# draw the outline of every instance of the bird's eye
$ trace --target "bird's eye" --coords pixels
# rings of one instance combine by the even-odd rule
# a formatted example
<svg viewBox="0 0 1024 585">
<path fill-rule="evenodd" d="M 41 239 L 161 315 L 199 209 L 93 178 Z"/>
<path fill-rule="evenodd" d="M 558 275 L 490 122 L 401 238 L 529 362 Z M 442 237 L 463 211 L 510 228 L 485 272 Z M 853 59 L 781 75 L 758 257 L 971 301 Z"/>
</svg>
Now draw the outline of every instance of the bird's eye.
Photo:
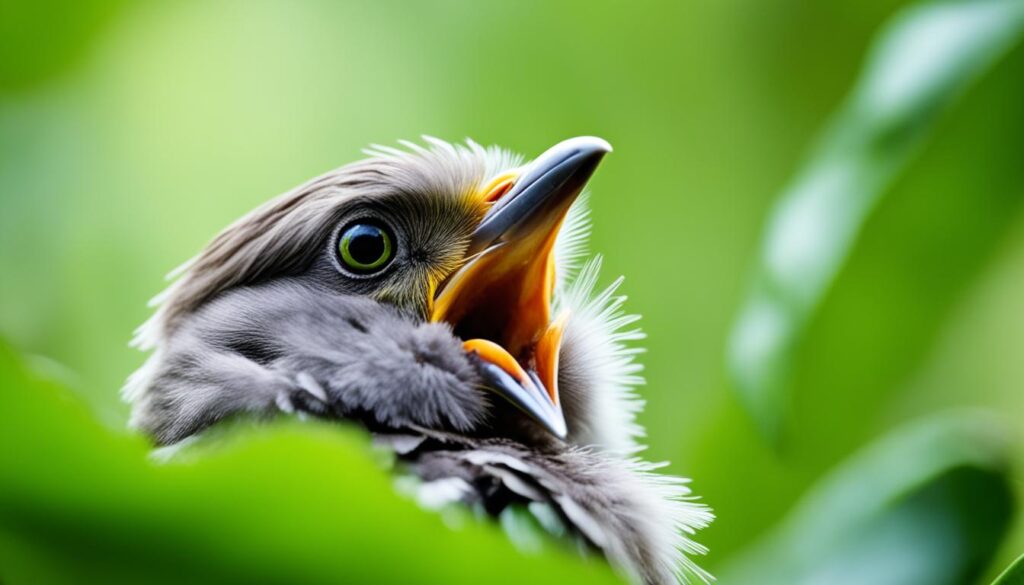
<svg viewBox="0 0 1024 585">
<path fill-rule="evenodd" d="M 386 230 L 376 224 L 367 222 L 359 222 L 348 226 L 342 230 L 338 245 L 339 255 L 342 263 L 347 269 L 360 274 L 366 274 L 376 272 L 384 268 L 393 257 L 392 239 Z"/>
</svg>

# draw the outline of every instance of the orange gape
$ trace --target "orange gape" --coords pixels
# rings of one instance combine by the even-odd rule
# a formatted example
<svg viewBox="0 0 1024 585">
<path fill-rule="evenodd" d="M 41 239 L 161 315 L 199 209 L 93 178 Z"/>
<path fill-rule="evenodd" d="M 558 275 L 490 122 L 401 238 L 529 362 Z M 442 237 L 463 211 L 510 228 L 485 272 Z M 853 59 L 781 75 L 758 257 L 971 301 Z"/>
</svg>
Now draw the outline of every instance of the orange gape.
<svg viewBox="0 0 1024 585">
<path fill-rule="evenodd" d="M 496 343 L 485 339 L 478 338 L 468 340 L 463 343 L 464 349 L 468 352 L 474 352 L 482 359 L 497 366 L 514 378 L 518 382 L 524 385 L 529 383 L 529 377 L 527 373 L 511 355 L 506 350 Z"/>
<path fill-rule="evenodd" d="M 555 322 L 551 322 L 551 303 L 555 282 L 554 246 L 565 212 L 547 228 L 509 245 L 498 244 L 480 253 L 455 273 L 446 284 L 433 305 L 432 320 L 449 322 L 459 333 L 474 337 L 465 342 L 466 351 L 474 351 L 483 359 L 496 365 L 521 383 L 528 384 L 531 379 L 524 368 L 534 368 L 553 405 L 558 405 L 557 380 L 558 352 L 567 315 L 561 315 Z M 501 181 L 491 191 L 507 189 Z"/>
<path fill-rule="evenodd" d="M 564 309 L 551 324 L 538 341 L 534 352 L 536 364 L 537 374 L 548 393 L 554 405 L 559 405 L 559 399 L 557 379 L 559 355 L 565 327 L 570 313 Z"/>
<path fill-rule="evenodd" d="M 494 203 L 510 190 L 514 183 L 514 177 L 510 174 L 506 173 L 494 179 L 484 191 L 485 194 L 482 199 L 485 203 Z"/>
</svg>

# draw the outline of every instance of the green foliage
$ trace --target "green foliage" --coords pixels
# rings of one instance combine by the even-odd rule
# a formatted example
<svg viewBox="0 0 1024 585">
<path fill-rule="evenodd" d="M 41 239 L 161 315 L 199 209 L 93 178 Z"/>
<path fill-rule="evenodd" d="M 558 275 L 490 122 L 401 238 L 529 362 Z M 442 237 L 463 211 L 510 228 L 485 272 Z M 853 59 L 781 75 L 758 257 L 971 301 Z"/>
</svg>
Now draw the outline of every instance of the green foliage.
<svg viewBox="0 0 1024 585">
<path fill-rule="evenodd" d="M 809 320 L 841 268 L 871 210 L 920 147 L 938 121 L 939 115 L 1024 34 L 1024 5 L 1014 0 L 988 0 L 980 2 L 938 3 L 911 8 L 895 18 L 879 36 L 864 71 L 844 106 L 837 112 L 806 165 L 776 203 L 764 236 L 755 283 L 735 328 L 729 350 L 729 364 L 739 392 L 764 433 L 777 441 L 792 387 L 791 361 Z"/>
<path fill-rule="evenodd" d="M 992 418 L 960 414 L 945 416 L 901 430 L 877 442 L 828 475 L 809 491 L 776 531 L 726 567 L 720 575 L 723 583 L 758 583 L 763 585 L 805 583 L 896 585 L 939 585 L 971 582 L 992 557 L 1008 527 L 1015 503 L 1007 475 L 1007 435 Z"/>
<path fill-rule="evenodd" d="M 1015 560 L 1010 566 L 993 581 L 992 585 L 1020 585 L 1024 584 L 1024 554 Z"/>
<path fill-rule="evenodd" d="M 136 437 L 118 436 L 96 424 L 89 412 L 54 385 L 30 377 L 6 348 L 0 350 L 0 442 L 8 447 L 0 451 L 0 580 L 6 582 L 195 582 L 480 583 L 480 567 L 488 567 L 488 582 L 518 584 L 543 577 L 566 583 L 617 583 L 604 562 L 579 560 L 554 551 L 542 556 L 520 554 L 496 527 L 482 524 L 467 515 L 445 517 L 419 509 L 417 504 L 396 494 L 391 476 L 371 457 L 363 433 L 335 426 L 280 424 L 258 429 L 244 428 L 246 439 L 235 441 L 230 430 L 215 442 L 172 463 L 159 463 L 147 457 L 147 446 Z"/>
</svg>

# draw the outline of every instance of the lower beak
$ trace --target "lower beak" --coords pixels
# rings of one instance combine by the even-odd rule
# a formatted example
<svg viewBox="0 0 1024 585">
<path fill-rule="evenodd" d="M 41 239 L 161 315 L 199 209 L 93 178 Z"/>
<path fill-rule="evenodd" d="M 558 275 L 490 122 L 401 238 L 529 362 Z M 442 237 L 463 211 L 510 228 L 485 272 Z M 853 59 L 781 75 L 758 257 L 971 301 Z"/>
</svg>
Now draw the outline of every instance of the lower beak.
<svg viewBox="0 0 1024 585">
<path fill-rule="evenodd" d="M 557 388 L 558 358 L 567 313 L 552 319 L 551 300 L 555 284 L 554 245 L 564 218 L 610 146 L 599 138 L 579 137 L 555 145 L 514 176 L 505 176 L 480 196 L 491 206 L 472 236 L 468 254 L 469 260 L 442 284 L 433 301 L 432 320 L 449 322 L 464 341 L 465 349 L 481 360 L 481 369 L 488 387 L 528 414 L 550 432 L 562 439 L 568 434 Z"/>
</svg>

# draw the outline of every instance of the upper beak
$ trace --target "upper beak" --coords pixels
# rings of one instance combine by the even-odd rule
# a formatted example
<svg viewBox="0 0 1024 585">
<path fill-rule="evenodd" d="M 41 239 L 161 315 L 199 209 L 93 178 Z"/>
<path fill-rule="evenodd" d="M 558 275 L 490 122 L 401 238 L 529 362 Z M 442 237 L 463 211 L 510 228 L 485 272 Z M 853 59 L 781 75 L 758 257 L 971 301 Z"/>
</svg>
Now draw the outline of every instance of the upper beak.
<svg viewBox="0 0 1024 585">
<path fill-rule="evenodd" d="M 566 214 L 606 153 L 612 151 L 609 144 L 598 137 L 576 137 L 555 145 L 517 173 L 504 176 L 479 195 L 490 206 L 470 240 L 467 262 L 444 282 L 433 299 L 432 321 L 448 321 L 465 341 L 466 349 L 483 361 L 481 369 L 488 387 L 524 411 L 554 435 L 564 439 L 568 432 L 557 389 L 558 355 L 567 314 L 551 319 L 551 299 L 555 285 L 554 244 Z"/>
<path fill-rule="evenodd" d="M 602 139 L 594 137 L 577 137 L 560 142 L 535 159 L 513 183 L 510 189 L 495 202 L 473 234 L 470 245 L 469 254 L 479 252 L 499 242 L 522 240 L 541 231 L 557 231 L 565 214 L 580 193 L 606 153 L 611 152 L 611 146 Z"/>
</svg>

